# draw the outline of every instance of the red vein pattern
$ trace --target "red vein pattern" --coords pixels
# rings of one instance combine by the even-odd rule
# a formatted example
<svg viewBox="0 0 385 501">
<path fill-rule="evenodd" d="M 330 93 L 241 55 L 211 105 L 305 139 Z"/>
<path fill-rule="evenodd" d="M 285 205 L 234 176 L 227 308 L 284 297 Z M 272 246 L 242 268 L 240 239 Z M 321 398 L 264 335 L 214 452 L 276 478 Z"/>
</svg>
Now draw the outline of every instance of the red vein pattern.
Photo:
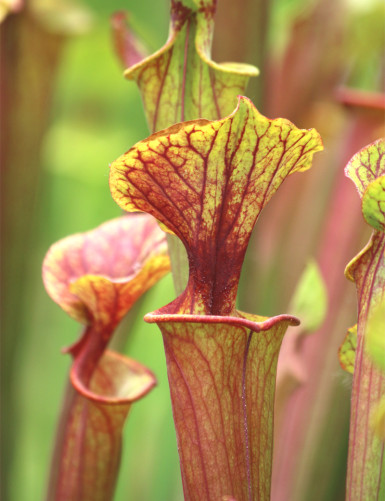
<svg viewBox="0 0 385 501">
<path fill-rule="evenodd" d="M 368 319 L 373 308 L 385 297 L 385 233 L 375 232 L 364 253 L 352 265 L 349 270 L 349 274 L 354 278 L 357 287 L 359 312 L 358 323 L 356 359 L 354 368 L 351 412 L 347 485 L 347 501 L 362 501 L 369 498 L 375 501 L 382 501 L 379 491 L 380 485 L 383 496 L 385 485 L 383 476 L 384 460 L 384 443 L 374 432 L 371 421 L 373 411 L 385 393 L 385 374 L 374 364 L 372 359 L 365 349 L 365 336 Z"/>
<path fill-rule="evenodd" d="M 178 236 L 186 248 L 190 269 L 189 283 L 185 292 L 173 306 L 171 312 L 195 313 L 214 314 L 230 314 L 234 312 L 237 287 L 242 263 L 251 232 L 260 212 L 286 177 L 291 173 L 309 169 L 314 152 L 322 150 L 322 144 L 317 131 L 299 130 L 286 119 L 269 120 L 261 115 L 247 98 L 240 98 L 238 106 L 232 115 L 222 120 L 211 122 L 201 120 L 177 125 L 153 135 L 136 145 L 111 165 L 110 185 L 114 200 L 126 211 L 145 211 L 153 215 Z"/>
<path fill-rule="evenodd" d="M 346 176 L 350 178 L 354 183 L 361 198 L 362 198 L 369 184 L 379 178 L 385 175 L 385 139 L 380 139 L 369 145 L 363 148 L 350 160 L 345 169 Z"/>
<path fill-rule="evenodd" d="M 356 283 L 358 302 L 357 346 L 353 377 L 347 482 L 347 501 L 363 501 L 367 499 L 378 501 L 382 500 L 385 494 L 384 455 L 384 442 L 376 435 L 372 422 L 374 410 L 385 393 L 385 373 L 376 366 L 365 348 L 367 330 L 370 317 L 376 307 L 385 297 L 385 232 L 374 222 L 375 229 L 368 244 L 348 265 L 345 272 L 347 277 Z M 346 174 L 355 183 L 360 196 L 364 200 L 368 189 L 385 176 L 385 140 L 379 140 L 359 151 L 346 166 Z M 376 193 L 381 197 L 381 190 Z"/>
<path fill-rule="evenodd" d="M 89 385 L 91 398 L 87 398 L 70 387 L 67 395 L 66 410 L 61 419 L 53 464 L 59 464 L 54 476 L 51 476 L 47 500 L 64 501 L 104 501 L 112 498 L 119 469 L 121 446 L 121 436 L 124 423 L 133 402 L 148 393 L 155 384 L 155 377 L 149 370 L 137 362 L 106 350 L 95 370 Z"/>
<path fill-rule="evenodd" d="M 310 168 L 313 154 L 323 148 L 317 131 L 300 130 L 287 120 L 269 120 L 261 115 L 247 98 L 240 98 L 238 106 L 231 116 L 217 121 L 198 120 L 175 125 L 152 136 L 136 145 L 111 165 L 110 184 L 113 198 L 126 211 L 146 211 L 155 217 L 181 240 L 187 251 L 189 262 L 189 280 L 185 291 L 172 303 L 144 317 L 147 322 L 157 322 L 163 335 L 180 458 L 185 499 L 194 501 L 228 499 L 268 501 L 270 494 L 273 413 L 276 367 L 281 340 L 288 325 L 298 325 L 298 320 L 285 314 L 267 319 L 235 311 L 235 302 L 241 266 L 251 232 L 260 212 L 288 174 Z"/>
<path fill-rule="evenodd" d="M 48 499 L 59 501 L 93 501 L 111 499 L 119 466 L 122 427 L 132 402 L 146 395 L 156 383 L 154 375 L 146 368 L 134 361 L 106 349 L 116 326 L 138 298 L 170 269 L 170 263 L 166 251 L 165 237 L 154 219 L 147 215 L 130 215 L 110 221 L 89 232 L 68 237 L 54 244 L 48 252 L 43 264 L 43 280 L 49 295 L 70 315 L 86 325 L 80 340 L 68 349 L 74 360 L 70 372 L 71 388 L 64 408 L 56 446 L 48 495 Z"/>
<path fill-rule="evenodd" d="M 155 384 L 155 377 L 148 369 L 137 362 L 107 350 L 94 371 L 89 387 L 92 398 L 85 397 L 70 387 L 67 395 L 66 412 L 61 418 L 53 463 L 58 465 L 55 475 L 51 476 L 47 500 L 64 501 L 104 501 L 113 497 L 120 460 L 122 431 L 125 420 L 133 402 L 148 393 Z"/>
<path fill-rule="evenodd" d="M 230 63 L 220 64 L 214 63 L 211 59 L 211 45 L 214 27 L 214 16 L 216 8 L 216 0 L 196 1 L 188 2 L 188 6 L 181 1 L 171 0 L 171 20 L 169 37 L 165 45 L 152 55 L 128 68 L 125 73 L 126 78 L 136 81 L 141 93 L 145 111 L 150 128 L 154 132 L 180 121 L 199 118 L 218 119 L 230 113 L 234 105 L 235 95 L 244 93 L 250 77 L 258 75 L 258 70 L 251 65 Z"/>
<path fill-rule="evenodd" d="M 116 324 L 138 298 L 142 294 L 148 289 L 147 278 L 140 275 L 144 269 L 149 273 L 156 272 L 156 264 L 161 264 L 160 270 L 164 275 L 169 269 L 169 265 L 164 234 L 153 219 L 145 215 L 118 218 L 103 224 L 94 230 L 88 232 L 67 237 L 54 244 L 48 251 L 43 264 L 43 281 L 49 295 L 57 303 L 74 319 L 84 324 L 99 322 L 106 325 Z M 119 300 L 120 305 L 115 304 L 113 309 L 107 305 Z M 155 258 L 159 260 L 153 264 Z"/>
<path fill-rule="evenodd" d="M 43 280 L 50 297 L 75 319 L 87 325 L 81 338 L 76 344 L 68 349 L 75 359 L 71 372 L 71 379 L 76 388 L 85 395 L 89 393 L 87 389 L 89 380 L 117 325 L 139 297 L 170 270 L 170 266 L 164 234 L 151 216 L 139 215 L 122 217 L 108 222 L 89 232 L 70 236 L 54 244 L 48 252 L 43 264 Z"/>
<path fill-rule="evenodd" d="M 181 466 L 185 500 L 192 501 L 230 499 L 267 501 L 270 495 L 273 413 L 276 367 L 280 345 L 287 326 L 298 324 L 295 318 L 283 315 L 269 319 L 247 316 L 251 319 L 208 316 L 195 316 L 191 319 L 184 315 L 159 315 L 155 313 L 146 315 L 146 321 L 158 323 L 163 335 Z"/>
</svg>

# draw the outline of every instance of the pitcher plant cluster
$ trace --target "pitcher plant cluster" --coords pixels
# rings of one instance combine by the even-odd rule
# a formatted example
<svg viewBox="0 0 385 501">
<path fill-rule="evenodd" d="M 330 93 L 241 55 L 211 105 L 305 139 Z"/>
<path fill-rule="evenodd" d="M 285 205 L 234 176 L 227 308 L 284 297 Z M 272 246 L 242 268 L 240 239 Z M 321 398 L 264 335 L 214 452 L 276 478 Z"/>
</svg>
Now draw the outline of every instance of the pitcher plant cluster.
<svg viewBox="0 0 385 501">
<path fill-rule="evenodd" d="M 170 32 L 166 44 L 154 54 L 146 57 L 121 12 L 113 17 L 115 47 L 125 67 L 125 77 L 138 83 L 151 135 L 132 147 L 110 165 L 110 188 L 113 200 L 127 213 L 88 232 L 68 237 L 51 246 L 43 263 L 43 280 L 48 293 L 68 314 L 84 326 L 80 340 L 65 350 L 73 357 L 69 385 L 59 427 L 48 490 L 49 501 L 112 500 L 119 466 L 122 430 L 132 404 L 153 389 L 157 379 L 148 367 L 107 348 L 118 325 L 141 295 L 172 269 L 177 299 L 145 316 L 144 321 L 159 325 L 164 345 L 185 500 L 269 501 L 272 473 L 274 402 L 279 408 L 280 386 L 275 396 L 278 357 L 283 338 L 289 326 L 298 326 L 301 318 L 287 314 L 265 317 L 236 309 L 238 284 L 248 243 L 261 211 L 289 175 L 311 169 L 314 154 L 324 149 L 321 138 L 316 129 L 302 130 L 284 118 L 266 119 L 244 95 L 249 78 L 258 76 L 257 67 L 235 63 L 216 64 L 211 58 L 216 0 L 171 0 Z M 358 325 L 350 329 L 339 353 L 342 367 L 353 373 L 351 422 L 346 500 L 380 500 L 385 494 L 384 450 L 385 382 L 384 348 L 385 288 L 385 141 L 380 139 L 356 154 L 346 168 L 346 175 L 354 181 L 361 199 L 363 216 L 374 232 L 367 247 L 348 265 L 345 275 L 357 285 Z M 314 277 L 303 293 L 305 322 L 319 324 L 305 300 L 318 286 Z"/>
</svg>

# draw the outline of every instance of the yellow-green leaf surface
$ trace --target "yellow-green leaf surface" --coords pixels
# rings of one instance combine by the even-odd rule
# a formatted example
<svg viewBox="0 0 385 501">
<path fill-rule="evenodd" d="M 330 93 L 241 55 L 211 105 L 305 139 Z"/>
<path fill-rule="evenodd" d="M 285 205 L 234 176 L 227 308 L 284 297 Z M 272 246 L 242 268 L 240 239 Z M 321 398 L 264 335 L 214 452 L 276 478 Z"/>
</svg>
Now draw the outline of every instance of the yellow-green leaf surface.
<svg viewBox="0 0 385 501">
<path fill-rule="evenodd" d="M 373 308 L 369 317 L 366 332 L 366 341 L 365 348 L 375 364 L 383 371 L 385 371 L 385 296 L 380 303 Z"/>
<path fill-rule="evenodd" d="M 370 418 L 377 407 L 381 396 L 385 394 L 385 372 L 377 366 L 370 351 L 373 346 L 373 334 L 375 340 L 374 345 L 381 346 L 385 333 L 385 316 L 381 306 L 385 299 L 385 252 L 384 207 L 385 145 L 385 139 L 380 139 L 364 148 L 353 157 L 346 167 L 346 174 L 354 181 L 362 201 L 362 209 L 365 220 L 374 228 L 369 244 L 348 264 L 345 273 L 347 277 L 355 282 L 357 290 L 358 307 L 357 344 L 353 378 L 347 481 L 347 500 L 352 501 L 360 501 L 364 498 L 379 501 L 385 497 L 385 464 L 383 452 L 383 443 L 374 429 Z M 375 352 L 378 357 L 377 347 Z"/>
<path fill-rule="evenodd" d="M 281 339 L 288 325 L 298 325 L 298 319 L 285 315 L 266 319 L 235 311 L 235 302 L 240 271 L 251 232 L 260 212 L 288 174 L 309 169 L 314 153 L 322 149 L 322 143 L 317 131 L 300 130 L 287 120 L 270 120 L 260 114 L 247 98 L 240 98 L 238 106 L 231 116 L 217 121 L 199 120 L 178 124 L 155 134 L 136 145 L 111 165 L 110 184 L 113 198 L 126 211 L 146 211 L 155 217 L 181 240 L 189 257 L 189 280 L 185 291 L 172 303 L 145 317 L 146 322 L 157 322 L 163 333 L 178 441 L 185 497 L 191 500 L 232 498 L 268 500 L 270 488 L 272 438 L 272 420 L 260 418 L 273 409 L 276 366 Z"/>
<path fill-rule="evenodd" d="M 362 210 L 364 217 L 368 224 L 372 226 L 375 229 L 381 231 L 385 231 L 385 176 L 382 176 L 371 182 L 367 187 L 363 195 L 362 202 Z"/>
<path fill-rule="evenodd" d="M 374 406 L 373 412 L 371 418 L 371 424 L 374 432 L 381 441 L 385 444 L 385 397 L 384 395 L 375 407 Z"/>
<path fill-rule="evenodd" d="M 346 166 L 345 173 L 355 184 L 362 201 L 362 210 L 364 218 L 375 230 L 369 243 L 347 266 L 345 272 L 346 277 L 353 281 L 357 281 L 358 274 L 363 267 L 360 263 L 370 261 L 373 254 L 377 254 L 381 245 L 381 240 L 385 230 L 385 149 L 385 139 L 379 139 L 364 148 L 355 155 Z M 384 273 L 380 266 L 375 273 Z"/>
<path fill-rule="evenodd" d="M 155 134 L 137 144 L 111 165 L 110 185 L 113 198 L 125 211 L 145 211 L 153 215 L 179 237 L 186 248 L 190 267 L 189 284 L 178 303 L 174 303 L 177 312 L 189 313 L 228 314 L 234 311 L 236 294 L 241 267 L 251 232 L 260 212 L 287 176 L 295 172 L 307 170 L 311 165 L 313 154 L 322 149 L 322 142 L 316 130 L 301 130 L 285 119 L 270 120 L 260 114 L 247 98 L 242 97 L 232 115 L 224 119 L 212 122 L 204 120 L 181 123 Z"/>
<path fill-rule="evenodd" d="M 135 80 L 140 90 L 149 128 L 153 132 L 166 128 L 177 122 L 202 118 L 213 120 L 222 118 L 231 113 L 235 105 L 237 95 L 244 94 L 250 77 L 258 75 L 258 70 L 253 65 L 230 63 L 217 64 L 211 60 L 211 49 L 214 27 L 214 18 L 217 0 L 171 0 L 170 27 L 168 39 L 165 45 L 151 56 L 132 64 L 137 58 L 139 44 L 128 27 L 122 29 L 122 22 L 115 29 L 115 43 L 120 59 L 127 60 L 129 66 L 125 73 L 126 79 Z M 174 284 L 178 294 L 184 290 L 187 281 L 188 265 L 183 247 L 179 240 L 169 235 L 168 242 L 172 265 Z"/>
<path fill-rule="evenodd" d="M 339 359 L 341 367 L 346 371 L 353 374 L 356 354 L 357 344 L 357 324 L 348 329 L 347 333 L 343 342 L 339 349 Z"/>
<path fill-rule="evenodd" d="M 287 120 L 270 120 L 260 114 L 247 98 L 240 98 L 238 106 L 231 116 L 217 121 L 199 120 L 178 124 L 155 134 L 136 145 L 111 165 L 110 184 L 113 198 L 126 211 L 146 211 L 154 216 L 181 240 L 186 249 L 189 261 L 189 280 L 185 291 L 172 303 L 146 316 L 145 321 L 158 323 L 163 335 L 177 433 L 185 498 L 190 500 L 215 499 L 249 499 L 268 500 L 270 489 L 272 442 L 272 420 L 276 367 L 281 339 L 288 325 L 299 325 L 296 318 L 284 315 L 267 319 L 235 311 L 235 302 L 240 271 L 251 232 L 260 213 L 287 175 L 310 168 L 314 152 L 322 150 L 322 143 L 317 131 L 300 130 Z"/>
<path fill-rule="evenodd" d="M 355 184 L 361 199 L 363 198 L 364 194 L 370 183 L 383 176 L 385 176 L 385 139 L 379 139 L 361 150 L 350 160 L 345 169 L 346 176 L 350 178 Z"/>
<path fill-rule="evenodd" d="M 155 131 L 168 127 L 174 123 L 198 118 L 219 119 L 229 114 L 234 107 L 236 95 L 244 93 L 249 77 L 258 75 L 258 70 L 251 65 L 231 63 L 217 64 L 211 60 L 211 48 L 214 26 L 214 17 L 216 6 L 216 0 L 171 0 L 171 19 L 169 36 L 165 45 L 154 54 L 126 70 L 125 77 L 137 81 L 141 93 L 150 130 Z"/>
</svg>

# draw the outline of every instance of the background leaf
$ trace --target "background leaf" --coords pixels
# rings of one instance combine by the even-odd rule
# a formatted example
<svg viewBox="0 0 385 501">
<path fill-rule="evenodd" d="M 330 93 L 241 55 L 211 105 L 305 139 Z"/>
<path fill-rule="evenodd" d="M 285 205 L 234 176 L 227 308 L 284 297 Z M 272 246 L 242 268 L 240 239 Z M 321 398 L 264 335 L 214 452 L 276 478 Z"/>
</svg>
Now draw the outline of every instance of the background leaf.
<svg viewBox="0 0 385 501">
<path fill-rule="evenodd" d="M 326 315 L 327 303 L 327 294 L 325 284 L 316 261 L 312 260 L 307 265 L 299 281 L 295 290 L 289 307 L 289 311 L 300 319 L 302 330 L 309 332 L 316 330 L 320 327 Z"/>
</svg>

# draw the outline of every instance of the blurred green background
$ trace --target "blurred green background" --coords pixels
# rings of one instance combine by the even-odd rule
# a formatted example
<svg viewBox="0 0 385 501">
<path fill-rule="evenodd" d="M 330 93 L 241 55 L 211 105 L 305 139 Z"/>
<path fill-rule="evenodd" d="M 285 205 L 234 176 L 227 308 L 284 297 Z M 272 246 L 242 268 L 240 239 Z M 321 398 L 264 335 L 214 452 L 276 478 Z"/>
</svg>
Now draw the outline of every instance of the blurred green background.
<svg viewBox="0 0 385 501">
<path fill-rule="evenodd" d="M 55 36 L 59 31 L 57 65 L 47 66 L 40 76 L 53 88 L 46 129 L 39 144 L 38 165 L 34 179 L 37 194 L 27 209 L 28 235 L 23 247 L 16 249 L 23 271 L 16 284 L 19 288 L 15 298 L 8 289 L 3 294 L 3 304 L 8 299 L 11 304 L 2 308 L 14 313 L 2 335 L 13 339 L 9 350 L 10 372 L 3 374 L 3 384 L 12 391 L 12 406 L 3 410 L 5 434 L 8 427 L 11 438 L 3 451 L 3 469 L 6 473 L 9 492 L 4 499 L 11 501 L 43 499 L 56 427 L 70 362 L 69 357 L 60 354 L 61 348 L 70 345 L 80 333 L 80 327 L 47 297 L 41 279 L 41 264 L 47 250 L 52 243 L 70 234 L 91 229 L 120 213 L 110 195 L 108 184 L 108 165 L 136 142 L 148 135 L 140 98 L 135 84 L 125 81 L 112 44 L 109 20 L 114 10 L 125 9 L 132 13 L 132 21 L 153 51 L 159 48 L 167 38 L 169 15 L 168 0 L 87 0 L 81 5 L 64 1 L 36 1 L 39 7 L 33 14 L 33 21 Z M 122 328 L 129 326 L 130 334 L 124 351 L 153 370 L 158 378 L 158 386 L 144 399 L 133 406 L 124 434 L 122 465 L 118 482 L 115 500 L 132 499 L 138 501 L 169 501 L 183 499 L 161 335 L 156 326 L 146 324 L 141 320 L 144 314 L 165 304 L 174 298 L 172 281 L 169 275 L 148 293 Z M 379 2 L 361 2 L 349 0 L 350 17 L 340 21 L 350 26 L 350 44 L 356 48 L 354 58 L 346 59 L 350 85 L 379 90 L 377 58 L 369 31 L 378 33 L 382 9 Z M 310 4 L 303 0 L 276 0 L 270 3 L 270 26 L 265 45 L 276 58 L 287 42 L 290 24 Z M 29 53 L 27 39 L 25 56 L 34 65 L 40 57 L 33 44 Z M 258 102 L 263 90 L 251 87 L 250 96 Z M 44 5 L 51 5 L 52 11 L 49 16 L 41 15 Z M 15 176 L 22 176 L 8 157 Z M 32 83 L 27 79 L 21 83 L 26 90 Z M 245 62 L 261 63 L 256 55 L 253 61 L 245 57 Z M 23 149 L 24 138 L 19 135 L 19 149 Z M 12 206 L 7 208 L 10 214 L 17 215 Z M 8 115 L 2 117 L 3 124 L 8 124 Z M 4 36 L 1 43 L 11 43 Z M 377 39 L 375 43 L 379 47 L 383 41 Z M 6 64 L 15 63 L 10 56 Z M 39 121 L 37 108 L 34 117 Z M 9 16 L 15 18 L 23 13 Z"/>
<path fill-rule="evenodd" d="M 69 318 L 46 294 L 41 279 L 41 263 L 50 244 L 67 235 L 91 229 L 103 222 L 120 214 L 120 210 L 112 200 L 108 184 L 109 164 L 137 141 L 149 135 L 136 85 L 125 80 L 112 43 L 109 17 L 114 11 L 124 8 L 132 12 L 132 19 L 153 49 L 160 47 L 168 36 L 168 1 L 112 1 L 92 0 L 82 3 L 86 11 L 78 10 L 78 5 L 64 5 L 65 12 L 73 11 L 65 29 L 75 32 L 62 40 L 61 57 L 57 70 L 47 67 L 44 77 L 51 80 L 54 87 L 48 127 L 42 141 L 39 180 L 37 187 L 38 195 L 34 201 L 30 244 L 22 250 L 26 264 L 22 281 L 22 295 L 19 299 L 18 314 L 23 316 L 22 331 L 11 334 L 19 337 L 12 384 L 16 406 L 9 420 L 13 435 L 13 459 L 8 472 L 9 500 L 36 500 L 44 498 L 52 448 L 71 358 L 60 353 L 61 348 L 69 345 L 80 335 L 80 326 Z M 158 385 L 147 398 L 134 405 L 129 418 L 130 426 L 125 427 L 122 463 L 115 500 L 132 499 L 140 500 L 157 499 L 181 499 L 181 483 L 161 335 L 156 326 L 145 324 L 142 319 L 145 313 L 165 304 L 173 299 L 172 281 L 169 275 L 149 292 L 138 308 L 126 349 L 130 356 L 144 363 L 157 374 Z"/>
</svg>

